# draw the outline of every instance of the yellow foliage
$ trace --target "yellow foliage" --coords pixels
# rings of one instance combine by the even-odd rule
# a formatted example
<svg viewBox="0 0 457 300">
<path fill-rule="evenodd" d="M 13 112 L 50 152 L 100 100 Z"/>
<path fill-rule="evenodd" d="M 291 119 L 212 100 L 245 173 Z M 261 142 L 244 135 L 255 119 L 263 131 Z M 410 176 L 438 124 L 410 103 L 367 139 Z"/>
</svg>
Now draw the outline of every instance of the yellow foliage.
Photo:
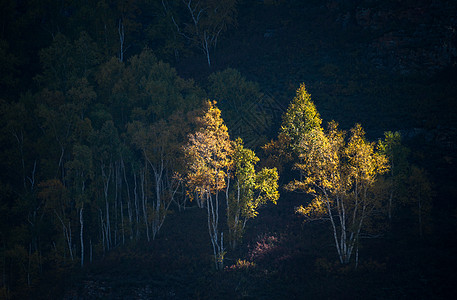
<svg viewBox="0 0 457 300">
<path fill-rule="evenodd" d="M 216 101 L 207 101 L 204 114 L 200 121 L 200 129 L 195 133 L 190 135 L 188 144 L 184 148 L 185 152 L 189 162 L 188 166 L 187 181 L 188 186 L 196 192 L 200 194 L 207 193 L 216 193 L 225 188 L 226 184 L 227 171 L 231 166 L 232 162 L 233 148 L 230 142 L 228 131 L 221 117 L 221 112 L 215 105 Z"/>
<path fill-rule="evenodd" d="M 319 218 L 325 215 L 327 211 L 327 207 L 322 199 L 323 198 L 318 196 L 309 204 L 305 207 L 306 206 L 301 206 L 296 209 L 296 212 L 309 218 Z"/>
</svg>

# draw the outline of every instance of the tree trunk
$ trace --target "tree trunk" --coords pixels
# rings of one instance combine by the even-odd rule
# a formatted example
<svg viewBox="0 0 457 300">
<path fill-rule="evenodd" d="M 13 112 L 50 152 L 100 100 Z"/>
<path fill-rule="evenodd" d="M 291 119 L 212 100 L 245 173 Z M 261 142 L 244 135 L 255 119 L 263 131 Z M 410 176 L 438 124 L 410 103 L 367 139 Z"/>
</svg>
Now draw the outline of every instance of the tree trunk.
<svg viewBox="0 0 457 300">
<path fill-rule="evenodd" d="M 148 242 L 150 241 L 149 228 L 148 222 L 148 218 L 146 206 L 146 194 L 145 187 L 146 177 L 145 179 L 146 173 L 145 175 L 146 171 L 145 169 L 140 175 L 140 181 L 142 194 L 141 195 L 142 204 L 143 216 L 146 229 L 146 234 Z"/>
<path fill-rule="evenodd" d="M 121 163 L 123 171 L 124 180 L 126 185 L 127 197 L 127 208 L 129 220 L 130 230 L 130 238 L 132 241 L 133 237 L 133 215 L 131 205 L 131 201 L 129 184 L 127 179 L 125 167 L 122 157 L 121 158 Z"/>
<path fill-rule="evenodd" d="M 124 51 L 125 53 L 124 46 L 125 37 L 124 26 L 122 20 L 123 19 L 119 19 L 118 31 L 120 43 L 119 60 L 121 62 L 123 62 L 124 58 Z"/>
<path fill-rule="evenodd" d="M 83 231 L 84 227 L 83 218 L 83 207 L 81 207 L 79 215 L 80 221 L 80 234 L 81 252 L 81 267 L 83 267 L 84 263 L 84 246 Z"/>
<path fill-rule="evenodd" d="M 419 212 L 418 210 L 419 224 L 419 235 L 422 239 L 423 234 L 422 223 L 422 207 L 420 191 L 419 190 L 418 202 L 418 206 Z"/>
<path fill-rule="evenodd" d="M 109 204 L 108 199 L 109 185 L 111 177 L 112 171 L 112 167 L 110 163 L 110 165 L 108 174 L 105 173 L 105 165 L 103 164 L 102 163 L 101 168 L 104 186 L 105 209 L 106 211 L 106 224 L 105 228 L 106 232 L 105 234 L 107 251 L 108 249 L 108 252 L 111 246 L 111 230 L 110 221 Z"/>
<path fill-rule="evenodd" d="M 137 186 L 137 180 L 136 173 L 134 173 L 134 202 L 136 215 L 136 222 L 135 226 L 136 230 L 136 239 L 138 239 L 139 235 L 139 214 L 140 216 L 139 209 L 138 197 Z"/>
</svg>

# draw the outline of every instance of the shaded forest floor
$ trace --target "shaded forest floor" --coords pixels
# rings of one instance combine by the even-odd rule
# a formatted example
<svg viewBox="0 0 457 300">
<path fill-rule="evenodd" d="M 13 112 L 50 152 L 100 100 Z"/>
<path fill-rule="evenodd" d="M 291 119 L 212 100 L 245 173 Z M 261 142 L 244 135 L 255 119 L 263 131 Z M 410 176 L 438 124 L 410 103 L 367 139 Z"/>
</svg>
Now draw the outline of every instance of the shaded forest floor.
<svg viewBox="0 0 457 300">
<path fill-rule="evenodd" d="M 446 299 L 456 291 L 453 274 L 457 264 L 454 257 L 457 247 L 453 244 L 455 229 L 447 227 L 451 222 L 444 220 L 434 223 L 433 234 L 429 233 L 422 239 L 418 237 L 413 219 L 394 222 L 390 230 L 381 238 L 364 240 L 360 252 L 360 264 L 357 270 L 339 265 L 328 225 L 320 222 L 303 224 L 301 219 L 293 213 L 294 207 L 303 202 L 301 194 L 285 194 L 277 206 L 265 207 L 256 219 L 249 223 L 243 244 L 235 251 L 228 251 L 225 270 L 218 272 L 213 269 L 210 244 L 207 228 L 205 210 L 193 207 L 169 216 L 157 241 L 133 249 L 121 246 L 74 278 L 66 283 L 64 299 L 259 299 L 287 299 L 327 298 L 350 299 L 360 298 L 371 299 Z M 240 258 L 245 264 L 236 263 Z"/>
</svg>

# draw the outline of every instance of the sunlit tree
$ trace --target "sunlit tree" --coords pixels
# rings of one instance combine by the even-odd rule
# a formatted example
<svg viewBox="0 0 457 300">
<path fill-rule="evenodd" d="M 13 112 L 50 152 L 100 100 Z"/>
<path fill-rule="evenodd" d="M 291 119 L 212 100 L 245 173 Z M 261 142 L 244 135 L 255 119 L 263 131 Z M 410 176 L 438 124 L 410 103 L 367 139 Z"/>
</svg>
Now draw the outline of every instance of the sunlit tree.
<svg viewBox="0 0 457 300">
<path fill-rule="evenodd" d="M 235 181 L 227 203 L 227 214 L 230 242 L 233 249 L 241 239 L 248 220 L 257 216 L 259 207 L 268 202 L 276 203 L 279 198 L 278 187 L 278 174 L 276 169 L 264 168 L 258 172 L 255 171 L 255 166 L 259 159 L 251 149 L 244 148 L 242 140 L 239 137 L 234 143 L 233 165 Z"/>
<path fill-rule="evenodd" d="M 301 84 L 299 88 L 296 92 L 296 95 L 289 105 L 286 112 L 284 113 L 279 135 L 283 135 L 288 138 L 290 146 L 293 152 L 298 154 L 300 149 L 300 143 L 304 135 L 315 129 L 316 130 L 321 129 L 322 120 L 314 104 L 311 99 L 311 96 L 306 89 L 305 85 Z"/>
<path fill-rule="evenodd" d="M 232 163 L 233 147 L 230 140 L 227 128 L 221 117 L 221 111 L 215 106 L 216 102 L 208 101 L 205 108 L 203 117 L 201 119 L 201 128 L 196 132 L 190 135 L 188 144 L 184 148 L 188 161 L 188 172 L 186 178 L 187 184 L 191 192 L 197 194 L 205 203 L 207 210 L 209 233 L 213 249 L 214 259 L 216 269 L 222 270 L 225 251 L 223 237 L 223 233 L 219 229 L 219 222 L 220 194 L 228 188 L 229 182 L 229 173 Z"/>
<path fill-rule="evenodd" d="M 304 175 L 303 180 L 296 180 L 288 184 L 288 189 L 293 190 L 300 189 L 314 196 L 308 205 L 301 206 L 296 210 L 309 220 L 318 219 L 326 219 L 330 221 L 334 240 L 340 262 L 347 265 L 355 252 L 357 267 L 359 243 L 361 236 L 369 218 L 378 210 L 381 204 L 380 197 L 374 194 L 377 177 L 387 171 L 388 166 L 386 157 L 378 152 L 374 144 L 366 141 L 362 127 L 358 124 L 351 130 L 348 140 L 342 131 L 338 130 L 336 123 L 331 122 L 326 132 L 318 128 L 312 129 L 303 135 L 299 144 L 300 150 L 300 162 L 295 165 Z"/>
<path fill-rule="evenodd" d="M 322 129 L 321 124 L 322 120 L 304 84 L 301 84 L 297 90 L 295 96 L 289 105 L 282 117 L 282 121 L 277 140 L 272 141 L 263 147 L 266 152 L 269 155 L 268 162 L 281 170 L 285 165 L 291 161 L 299 162 L 301 158 L 300 157 L 301 149 L 300 144 L 304 136 L 313 130 L 321 131 Z M 300 170 L 300 174 L 301 180 L 303 175 Z"/>
</svg>

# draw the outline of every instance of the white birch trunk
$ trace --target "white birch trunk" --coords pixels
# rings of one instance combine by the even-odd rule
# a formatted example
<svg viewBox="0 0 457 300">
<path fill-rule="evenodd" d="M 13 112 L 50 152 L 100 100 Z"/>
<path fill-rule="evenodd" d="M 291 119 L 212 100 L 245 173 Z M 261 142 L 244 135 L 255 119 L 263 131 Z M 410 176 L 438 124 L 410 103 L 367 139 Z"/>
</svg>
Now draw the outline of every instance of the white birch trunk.
<svg viewBox="0 0 457 300">
<path fill-rule="evenodd" d="M 81 253 L 81 267 L 83 267 L 84 263 L 84 246 L 83 231 L 84 227 L 83 216 L 83 208 L 82 206 L 79 213 L 80 229 L 80 235 Z"/>
<path fill-rule="evenodd" d="M 69 221 L 68 228 L 65 224 L 63 220 L 59 215 L 55 209 L 54 211 L 55 213 L 61 223 L 62 227 L 63 235 L 68 247 L 71 259 L 73 262 L 74 256 L 73 258 L 72 245 L 72 240 L 70 223 Z"/>
<path fill-rule="evenodd" d="M 124 26 L 122 20 L 123 19 L 119 19 L 118 30 L 120 46 L 119 57 L 119 61 L 122 62 L 123 62 L 124 58 L 124 51 L 125 53 L 124 47 L 125 37 Z"/>
<path fill-rule="evenodd" d="M 140 174 L 141 193 L 142 207 L 143 213 L 143 217 L 146 229 L 146 234 L 148 242 L 150 241 L 149 228 L 148 222 L 148 218 L 146 206 L 146 200 L 145 181 L 146 181 L 145 174 L 146 170 L 145 170 L 141 173 Z"/>
<path fill-rule="evenodd" d="M 138 239 L 139 235 L 139 218 L 140 218 L 138 198 L 137 185 L 137 177 L 135 172 L 134 174 L 134 199 L 136 223 L 135 225 L 136 231 L 136 239 Z"/>
<path fill-rule="evenodd" d="M 105 172 L 105 165 L 103 164 L 102 163 L 101 168 L 104 186 L 105 209 L 106 213 L 106 224 L 105 228 L 106 234 L 105 232 L 106 244 L 106 245 L 108 252 L 111 246 L 111 232 L 110 221 L 109 204 L 108 200 L 109 192 L 109 185 L 111 177 L 112 171 L 111 165 L 109 168 L 109 172 L 107 175 Z"/>
<path fill-rule="evenodd" d="M 124 180 L 126 185 L 127 197 L 127 208 L 129 220 L 130 230 L 130 240 L 134 239 L 133 238 L 133 214 L 131 204 L 130 189 L 126 174 L 125 166 L 123 160 L 121 156 L 121 163 L 123 171 Z"/>
</svg>

